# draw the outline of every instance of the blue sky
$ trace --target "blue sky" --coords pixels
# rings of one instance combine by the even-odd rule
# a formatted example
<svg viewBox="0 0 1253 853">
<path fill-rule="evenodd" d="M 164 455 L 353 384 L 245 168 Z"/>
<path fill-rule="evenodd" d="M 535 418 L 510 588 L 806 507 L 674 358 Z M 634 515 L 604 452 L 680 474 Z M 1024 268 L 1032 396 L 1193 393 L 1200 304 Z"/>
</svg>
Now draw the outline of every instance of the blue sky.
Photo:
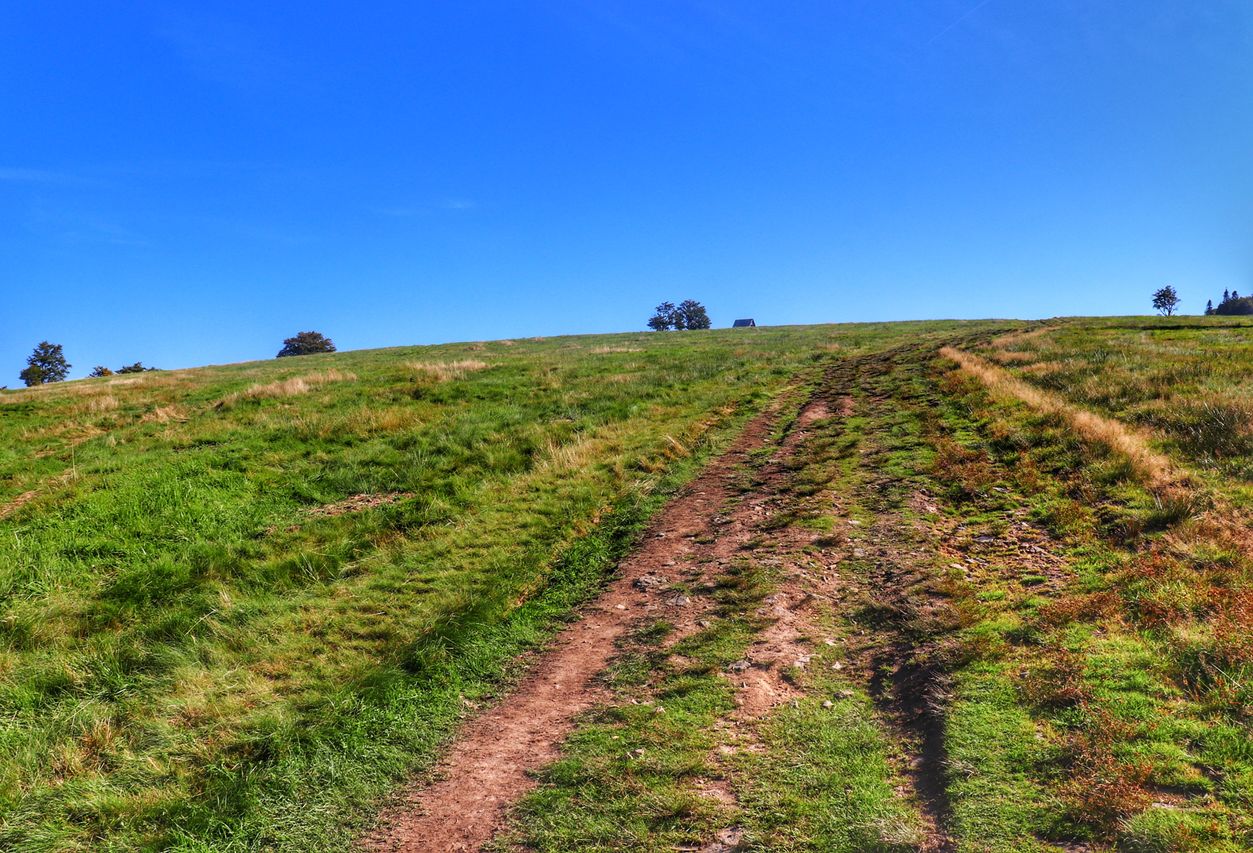
<svg viewBox="0 0 1253 853">
<path fill-rule="evenodd" d="M 624 2 L 122 3 L 42 2 L 0 7 L 5 46 L 0 52 L 0 384 L 11 383 L 38 340 L 62 342 L 77 374 L 138 360 L 165 368 L 268 357 L 296 330 L 321 329 L 345 349 L 440 341 L 641 329 L 655 303 L 692 297 L 706 302 L 716 326 L 747 315 L 769 324 L 915 318 L 1148 313 L 1150 291 L 1173 282 L 1191 313 L 1225 288 L 1253 290 L 1253 3 L 1146 0 L 825 0 L 821 2 Z"/>
</svg>

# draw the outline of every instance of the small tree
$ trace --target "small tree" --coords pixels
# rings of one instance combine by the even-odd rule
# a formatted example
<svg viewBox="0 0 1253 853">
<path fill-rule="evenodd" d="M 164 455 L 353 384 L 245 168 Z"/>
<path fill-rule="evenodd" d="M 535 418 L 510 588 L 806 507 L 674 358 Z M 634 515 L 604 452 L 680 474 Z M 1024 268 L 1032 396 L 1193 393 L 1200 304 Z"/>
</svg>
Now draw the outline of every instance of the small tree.
<svg viewBox="0 0 1253 853">
<path fill-rule="evenodd" d="M 649 319 L 648 324 L 649 328 L 655 331 L 663 331 L 676 328 L 677 314 L 676 306 L 670 302 L 662 302 L 655 310 L 655 314 Z"/>
<path fill-rule="evenodd" d="M 1153 307 L 1161 314 L 1165 316 L 1172 316 L 1177 308 L 1181 300 L 1180 300 L 1173 286 L 1167 285 L 1157 290 L 1153 295 Z"/>
<path fill-rule="evenodd" d="M 331 340 L 319 332 L 313 331 L 303 331 L 292 337 L 284 340 L 284 347 L 278 352 L 276 357 L 283 357 L 335 352 L 336 348 Z"/>
<path fill-rule="evenodd" d="M 675 328 L 688 330 L 707 329 L 711 328 L 711 321 L 704 306 L 697 301 L 689 299 L 682 302 L 678 307 Z"/>
<path fill-rule="evenodd" d="M 1214 309 L 1212 299 L 1207 301 L 1205 312 L 1206 315 L 1214 315 Z"/>
<path fill-rule="evenodd" d="M 92 368 L 92 370 L 88 376 L 95 378 L 111 376 L 115 373 L 106 366 L 98 365 Z"/>
<path fill-rule="evenodd" d="M 27 387 L 54 382 L 63 381 L 67 376 L 71 366 L 65 359 L 62 346 L 44 341 L 36 346 L 27 360 L 27 367 L 19 375 Z"/>
</svg>

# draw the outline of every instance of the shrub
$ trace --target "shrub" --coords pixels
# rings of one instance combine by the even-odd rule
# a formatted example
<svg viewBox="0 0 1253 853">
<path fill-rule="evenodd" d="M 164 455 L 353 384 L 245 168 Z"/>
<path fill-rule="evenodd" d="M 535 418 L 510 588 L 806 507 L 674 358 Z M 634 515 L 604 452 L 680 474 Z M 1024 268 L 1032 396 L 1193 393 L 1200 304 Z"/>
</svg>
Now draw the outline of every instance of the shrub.
<svg viewBox="0 0 1253 853">
<path fill-rule="evenodd" d="M 140 362 L 135 362 L 135 363 L 121 367 L 116 372 L 119 374 L 127 374 L 140 373 L 159 370 L 158 368 L 152 367 L 146 367 Z"/>
</svg>

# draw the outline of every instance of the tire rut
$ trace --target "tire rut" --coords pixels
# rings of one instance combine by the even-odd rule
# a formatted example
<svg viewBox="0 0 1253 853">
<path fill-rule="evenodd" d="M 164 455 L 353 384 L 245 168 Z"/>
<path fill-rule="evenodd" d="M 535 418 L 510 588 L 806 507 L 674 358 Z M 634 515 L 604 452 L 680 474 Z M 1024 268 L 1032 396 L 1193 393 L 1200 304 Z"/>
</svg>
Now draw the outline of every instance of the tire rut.
<svg viewBox="0 0 1253 853">
<path fill-rule="evenodd" d="M 713 461 L 662 510 L 635 551 L 620 563 L 618 574 L 596 601 L 582 609 L 581 618 L 558 634 L 520 683 L 494 706 L 466 723 L 433 772 L 404 789 L 381 813 L 373 829 L 358 842 L 359 850 L 440 853 L 478 850 L 493 839 L 506 822 L 509 808 L 536 785 L 531 774 L 558 757 L 560 746 L 579 716 L 608 696 L 595 679 L 612 661 L 618 642 L 640 621 L 663 615 L 674 624 L 676 638 L 696 631 L 707 604 L 702 596 L 691 597 L 670 590 L 674 583 L 708 583 L 754 534 L 762 509 L 758 499 L 730 500 L 742 492 L 742 473 L 755 451 L 768 445 L 781 408 L 776 406 L 750 421 L 729 449 Z"/>
</svg>

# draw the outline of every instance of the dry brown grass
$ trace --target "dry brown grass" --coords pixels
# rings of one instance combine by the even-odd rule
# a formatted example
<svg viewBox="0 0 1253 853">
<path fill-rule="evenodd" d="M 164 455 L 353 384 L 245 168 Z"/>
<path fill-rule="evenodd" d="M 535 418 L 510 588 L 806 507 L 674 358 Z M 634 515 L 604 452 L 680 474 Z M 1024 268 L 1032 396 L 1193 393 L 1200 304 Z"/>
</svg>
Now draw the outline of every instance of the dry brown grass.
<svg viewBox="0 0 1253 853">
<path fill-rule="evenodd" d="M 1025 330 L 1013 332 L 994 338 L 991 342 L 992 347 L 999 350 L 1003 350 L 1040 337 L 1053 330 L 1053 326 L 1045 325 Z"/>
<path fill-rule="evenodd" d="M 991 354 L 993 359 L 999 363 L 1024 362 L 1031 362 L 1035 357 L 1034 353 L 1013 350 L 999 349 L 994 349 Z"/>
<path fill-rule="evenodd" d="M 83 404 L 75 407 L 74 413 L 100 414 L 116 410 L 119 406 L 119 402 L 117 398 L 111 394 L 103 394 L 88 398 Z"/>
<path fill-rule="evenodd" d="M 627 353 L 641 352 L 642 348 L 638 347 L 620 346 L 597 346 L 588 351 L 594 354 Z"/>
<path fill-rule="evenodd" d="M 38 492 L 34 490 L 30 490 L 19 495 L 5 504 L 0 504 L 0 519 L 5 518 L 32 500 L 37 496 Z"/>
<path fill-rule="evenodd" d="M 597 456 L 603 449 L 603 442 L 591 437 L 584 437 L 574 441 L 563 443 L 547 440 L 534 469 L 545 473 L 575 471 L 593 463 Z"/>
<path fill-rule="evenodd" d="M 1074 431 L 1087 440 L 1103 444 L 1126 457 L 1148 487 L 1158 492 L 1168 492 L 1187 485 L 1190 479 L 1165 456 L 1151 449 L 1145 436 L 1117 420 L 1100 415 L 1072 404 L 1058 396 L 1030 385 L 1016 378 L 1003 369 L 977 356 L 947 345 L 940 350 L 940 354 L 956 363 L 964 370 L 979 379 L 993 395 L 1006 399 L 1016 399 L 1039 411 L 1058 416 L 1066 420 Z"/>
<path fill-rule="evenodd" d="M 475 359 L 464 359 L 450 362 L 407 362 L 406 367 L 415 374 L 417 378 L 422 378 L 437 382 L 447 381 L 462 378 L 469 373 L 487 369 L 490 365 L 486 362 Z"/>
<path fill-rule="evenodd" d="M 141 417 L 140 421 L 144 423 L 157 423 L 182 422 L 187 420 L 187 416 L 178 406 L 173 405 L 169 406 L 157 406 L 151 411 L 146 413 Z"/>
<path fill-rule="evenodd" d="M 356 376 L 352 373 L 331 368 L 327 370 L 297 377 L 292 377 L 263 384 L 255 384 L 241 392 L 228 395 L 217 403 L 218 408 L 228 407 L 241 400 L 256 400 L 287 397 L 303 394 L 313 389 L 329 383 L 355 380 Z"/>
</svg>

